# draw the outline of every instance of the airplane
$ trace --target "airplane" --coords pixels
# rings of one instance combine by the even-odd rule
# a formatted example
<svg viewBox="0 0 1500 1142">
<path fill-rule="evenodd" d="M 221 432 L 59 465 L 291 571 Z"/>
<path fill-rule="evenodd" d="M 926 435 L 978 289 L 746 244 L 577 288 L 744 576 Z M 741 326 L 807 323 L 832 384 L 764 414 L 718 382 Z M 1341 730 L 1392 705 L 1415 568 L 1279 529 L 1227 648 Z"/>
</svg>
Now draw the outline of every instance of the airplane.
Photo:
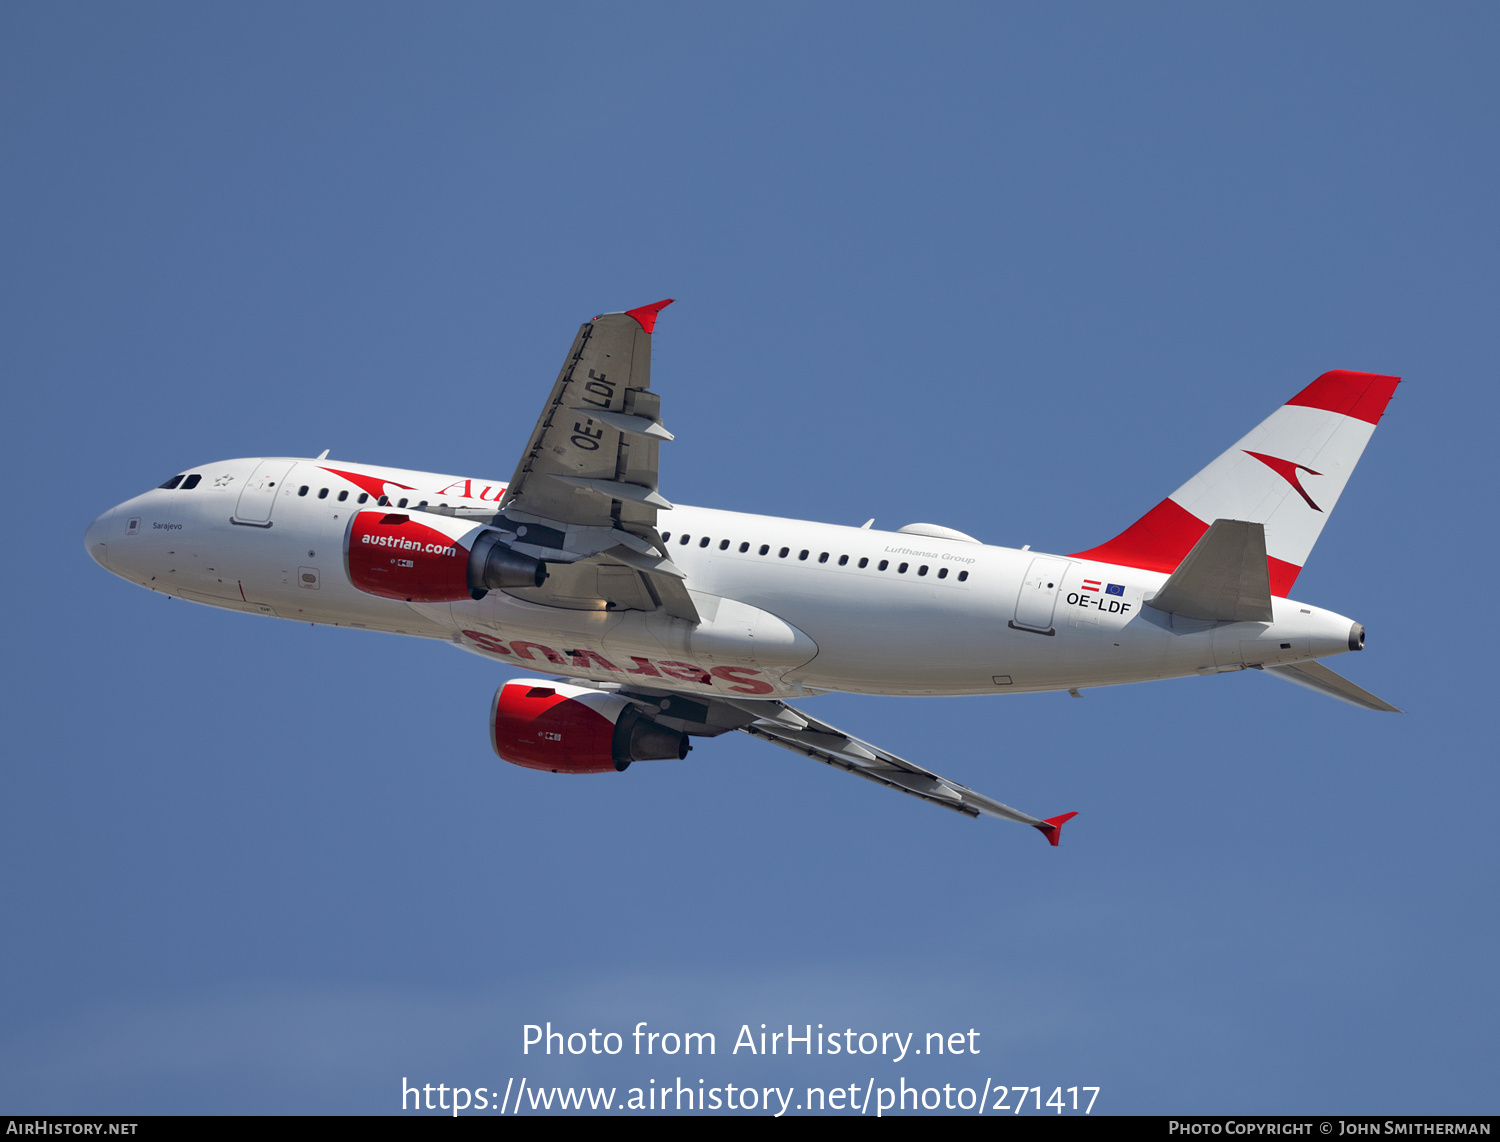
<svg viewBox="0 0 1500 1142">
<path fill-rule="evenodd" d="M 675 505 L 661 493 L 658 451 L 671 440 L 651 378 L 651 344 L 664 301 L 583 322 L 509 482 L 318 458 L 252 457 L 196 465 L 103 513 L 86 529 L 85 549 L 108 572 L 152 590 L 202 604 L 292 620 L 438 639 L 527 675 L 500 684 L 489 707 L 489 745 L 505 762 L 558 774 L 623 772 L 634 762 L 686 758 L 692 739 L 740 731 L 843 771 L 971 817 L 997 817 L 1036 827 L 1054 847 L 1072 814 L 1035 818 L 828 724 L 788 701 L 831 692 L 895 695 L 970 695 L 1055 691 L 1253 669 L 1370 710 L 1400 711 L 1324 666 L 1321 659 L 1365 648 L 1365 628 L 1345 616 L 1291 599 L 1290 591 L 1400 380 L 1397 376 L 1327 371 L 1114 539 L 1067 556 L 989 545 L 950 527 L 918 522 L 889 531 Z"/>
</svg>

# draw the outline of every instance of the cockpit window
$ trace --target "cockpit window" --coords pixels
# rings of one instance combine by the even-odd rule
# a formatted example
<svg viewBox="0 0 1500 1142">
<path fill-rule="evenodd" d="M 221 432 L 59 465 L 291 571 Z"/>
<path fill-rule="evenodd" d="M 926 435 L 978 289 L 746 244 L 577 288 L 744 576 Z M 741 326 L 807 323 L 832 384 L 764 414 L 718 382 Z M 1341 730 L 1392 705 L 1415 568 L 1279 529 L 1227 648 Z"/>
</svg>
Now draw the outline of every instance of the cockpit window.
<svg viewBox="0 0 1500 1142">
<path fill-rule="evenodd" d="M 201 474 L 194 473 L 187 476 L 181 486 L 181 490 L 189 490 L 195 488 L 201 481 Z"/>
<path fill-rule="evenodd" d="M 175 489 L 182 482 L 184 475 L 179 473 L 159 486 L 162 489 Z"/>
</svg>

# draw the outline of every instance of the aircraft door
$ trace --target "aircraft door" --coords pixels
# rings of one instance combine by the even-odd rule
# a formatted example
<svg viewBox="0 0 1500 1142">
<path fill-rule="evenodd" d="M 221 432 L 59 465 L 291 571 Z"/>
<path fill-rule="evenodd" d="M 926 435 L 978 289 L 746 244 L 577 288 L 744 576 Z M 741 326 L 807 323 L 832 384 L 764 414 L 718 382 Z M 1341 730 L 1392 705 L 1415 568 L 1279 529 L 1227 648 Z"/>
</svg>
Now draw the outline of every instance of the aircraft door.
<svg viewBox="0 0 1500 1142">
<path fill-rule="evenodd" d="M 1061 591 L 1063 577 L 1069 565 L 1069 561 L 1039 556 L 1033 560 L 1019 591 L 1012 627 L 1053 635 L 1053 617 L 1057 599 Z"/>
<path fill-rule="evenodd" d="M 232 522 L 251 526 L 270 527 L 272 511 L 276 497 L 287 475 L 295 464 L 295 460 L 279 459 L 265 459 L 259 464 L 241 492 Z"/>
</svg>

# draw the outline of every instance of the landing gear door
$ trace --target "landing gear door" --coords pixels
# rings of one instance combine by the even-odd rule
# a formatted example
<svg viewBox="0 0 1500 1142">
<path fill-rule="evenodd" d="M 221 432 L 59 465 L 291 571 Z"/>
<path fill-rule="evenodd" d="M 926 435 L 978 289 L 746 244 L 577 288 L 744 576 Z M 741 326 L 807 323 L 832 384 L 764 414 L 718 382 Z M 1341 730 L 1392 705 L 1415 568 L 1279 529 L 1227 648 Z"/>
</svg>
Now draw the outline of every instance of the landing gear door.
<svg viewBox="0 0 1500 1142">
<path fill-rule="evenodd" d="M 259 464 L 242 490 L 232 519 L 232 523 L 262 527 L 270 527 L 272 510 L 277 496 L 286 477 L 295 464 L 295 460 L 277 459 L 266 459 Z"/>
<path fill-rule="evenodd" d="M 1033 560 L 1020 589 L 1016 604 L 1013 627 L 1048 634 L 1054 634 L 1053 617 L 1058 597 L 1061 592 L 1063 577 L 1069 566 L 1069 561 L 1039 556 Z"/>
</svg>

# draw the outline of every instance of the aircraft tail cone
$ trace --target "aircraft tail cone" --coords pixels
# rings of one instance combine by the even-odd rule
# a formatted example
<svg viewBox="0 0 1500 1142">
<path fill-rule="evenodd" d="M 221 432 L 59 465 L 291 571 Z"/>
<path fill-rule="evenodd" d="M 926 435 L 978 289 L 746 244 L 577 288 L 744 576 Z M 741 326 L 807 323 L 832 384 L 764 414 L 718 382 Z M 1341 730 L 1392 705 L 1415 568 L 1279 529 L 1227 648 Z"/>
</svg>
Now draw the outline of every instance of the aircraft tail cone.
<svg viewBox="0 0 1500 1142">
<path fill-rule="evenodd" d="M 1044 834 L 1052 846 L 1056 847 L 1059 843 L 1061 826 L 1076 816 L 1077 812 L 1070 812 L 1052 818 L 1044 819 L 1044 823 L 1033 826 Z"/>
</svg>

